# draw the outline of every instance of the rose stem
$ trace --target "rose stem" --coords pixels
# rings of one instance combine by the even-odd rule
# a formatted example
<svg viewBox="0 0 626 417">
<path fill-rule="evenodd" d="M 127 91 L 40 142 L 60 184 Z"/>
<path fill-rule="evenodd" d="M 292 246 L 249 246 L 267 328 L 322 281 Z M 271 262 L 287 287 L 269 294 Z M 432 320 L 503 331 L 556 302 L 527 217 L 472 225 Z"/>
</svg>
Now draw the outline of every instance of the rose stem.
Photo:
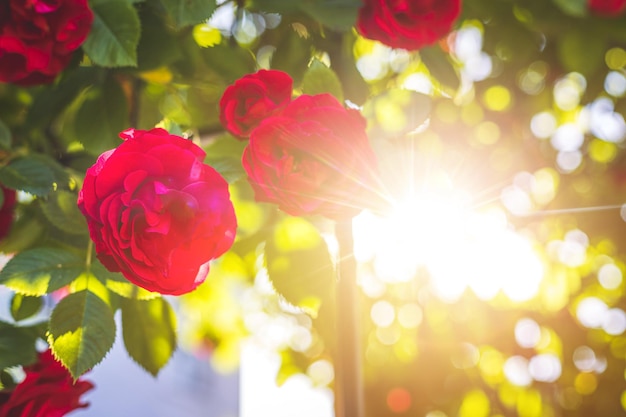
<svg viewBox="0 0 626 417">
<path fill-rule="evenodd" d="M 336 231 L 339 247 L 338 280 L 336 301 L 337 305 L 336 335 L 335 386 L 335 407 L 336 417 L 364 417 L 363 390 L 360 335 L 358 295 L 356 264 L 353 254 L 352 220 L 348 220 L 336 224 Z"/>
</svg>

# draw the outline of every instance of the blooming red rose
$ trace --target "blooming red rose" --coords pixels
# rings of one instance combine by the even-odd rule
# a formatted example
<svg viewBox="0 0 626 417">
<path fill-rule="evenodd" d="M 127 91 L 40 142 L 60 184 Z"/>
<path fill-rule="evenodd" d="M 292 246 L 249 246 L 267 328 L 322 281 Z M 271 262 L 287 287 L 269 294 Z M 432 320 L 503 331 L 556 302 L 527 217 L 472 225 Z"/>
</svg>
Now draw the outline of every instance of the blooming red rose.
<svg viewBox="0 0 626 417">
<path fill-rule="evenodd" d="M 53 356 L 49 350 L 40 354 L 37 363 L 24 368 L 26 378 L 10 392 L 0 392 L 0 417 L 61 417 L 76 409 L 88 407 L 88 403 L 82 403 L 80 397 L 87 391 L 93 388 L 92 383 L 79 379 L 74 383 L 68 371 Z"/>
<path fill-rule="evenodd" d="M 16 201 L 16 191 L 5 187 L 0 185 L 0 187 L 4 196 L 3 204 L 0 208 L 0 239 L 6 237 L 10 229 L 13 222 L 14 214 L 14 209 Z"/>
<path fill-rule="evenodd" d="M 589 9 L 593 12 L 600 15 L 609 16 L 616 16 L 622 14 L 626 8 L 626 0 L 589 0 L 588 5 Z"/>
<path fill-rule="evenodd" d="M 449 33 L 460 13 L 461 5 L 461 0 L 365 0 L 359 12 L 356 28 L 363 37 L 379 41 L 393 48 L 401 48 L 409 50 L 416 50 L 434 43 Z"/>
<path fill-rule="evenodd" d="M 337 220 L 353 216 L 369 203 L 373 195 L 373 174 L 376 170 L 376 159 L 366 135 L 366 121 L 357 111 L 344 108 L 335 98 L 328 94 L 314 96 L 303 95 L 294 100 L 278 115 L 265 119 L 251 134 L 249 143 L 244 151 L 243 164 L 258 201 L 277 203 L 283 211 L 293 215 L 309 215 L 318 214 Z"/>
<path fill-rule="evenodd" d="M 191 291 L 204 281 L 207 275 L 210 261 L 225 253 L 233 243 L 237 224 L 227 182 L 213 168 L 203 163 L 205 152 L 191 141 L 158 129 L 147 131 L 130 129 L 119 134 L 125 141 L 115 149 L 103 153 L 88 171 L 78 198 L 78 206 L 87 219 L 89 229 L 99 259 L 110 271 L 119 271 L 130 281 L 150 291 L 177 295 Z"/>
<path fill-rule="evenodd" d="M 88 35 L 94 15 L 88 7 L 87 0 L 5 0 L 0 7 L 0 67 L 0 82 L 8 82 L 23 85 L 31 85 L 51 82 L 70 62 L 72 53 L 79 47 Z"/>
<path fill-rule="evenodd" d="M 291 99 L 293 81 L 289 75 L 283 72 L 274 70 L 260 70 L 256 73 L 247 75 L 239 79 L 225 90 L 220 101 L 220 120 L 223 126 L 232 134 L 241 139 L 247 138 L 252 130 L 263 120 L 288 104 Z"/>
</svg>

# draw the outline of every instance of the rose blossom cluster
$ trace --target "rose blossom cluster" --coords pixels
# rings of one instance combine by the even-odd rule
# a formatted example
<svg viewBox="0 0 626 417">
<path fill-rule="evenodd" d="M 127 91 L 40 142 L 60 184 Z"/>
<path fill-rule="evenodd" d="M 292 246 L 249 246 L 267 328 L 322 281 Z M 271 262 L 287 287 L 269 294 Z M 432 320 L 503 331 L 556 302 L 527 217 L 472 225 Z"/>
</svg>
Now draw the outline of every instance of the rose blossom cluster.
<svg viewBox="0 0 626 417">
<path fill-rule="evenodd" d="M 273 70 L 261 70 L 254 74 L 247 75 L 226 89 L 220 102 L 220 117 L 225 128 L 233 133 L 249 132 L 249 142 L 244 151 L 242 162 L 257 201 L 275 203 L 286 213 L 297 216 L 308 215 L 322 215 L 334 220 L 341 220 L 354 216 L 375 199 L 374 182 L 377 162 L 366 133 L 366 121 L 358 111 L 346 108 L 329 94 L 302 95 L 291 101 L 292 80 L 286 73 Z"/>
<path fill-rule="evenodd" d="M 27 86 L 51 82 L 69 63 L 73 52 L 81 45 L 88 35 L 93 19 L 93 14 L 89 8 L 86 0 L 2 0 L 0 4 L 0 82 L 11 83 Z"/>
<path fill-rule="evenodd" d="M 378 41 L 393 48 L 402 48 L 408 50 L 417 50 L 423 47 L 433 44 L 448 34 L 459 16 L 461 8 L 461 0 L 397 0 L 393 1 L 385 0 L 364 0 L 363 5 L 360 9 L 356 26 L 359 33 L 366 38 Z"/>
<path fill-rule="evenodd" d="M 83 186 L 78 197 L 78 206 L 86 218 L 98 258 L 109 271 L 120 272 L 131 282 L 150 291 L 176 295 L 190 292 L 205 280 L 209 269 L 209 262 L 226 252 L 231 246 L 235 238 L 237 223 L 227 183 L 221 175 L 211 167 L 203 163 L 205 152 L 191 141 L 169 133 L 162 129 L 156 128 L 148 131 L 129 129 L 120 134 L 124 142 L 115 149 L 103 153 L 87 171 Z"/>
<path fill-rule="evenodd" d="M 74 410 L 87 407 L 88 403 L 82 403 L 80 397 L 94 387 L 91 382 L 79 379 L 73 383 L 72 377 L 62 364 L 55 359 L 50 350 L 39 354 L 38 360 L 35 364 L 24 367 L 25 379 L 10 392 L 0 391 L 0 417 L 61 417 Z"/>
</svg>

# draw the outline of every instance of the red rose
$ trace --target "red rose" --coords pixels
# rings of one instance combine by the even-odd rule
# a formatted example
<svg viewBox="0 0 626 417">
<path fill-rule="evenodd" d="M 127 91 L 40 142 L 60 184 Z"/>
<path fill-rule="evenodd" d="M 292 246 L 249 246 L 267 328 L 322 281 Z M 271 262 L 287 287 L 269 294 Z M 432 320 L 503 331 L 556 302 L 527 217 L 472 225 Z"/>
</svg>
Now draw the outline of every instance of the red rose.
<svg viewBox="0 0 626 417">
<path fill-rule="evenodd" d="M 409 50 L 416 50 L 434 43 L 449 33 L 460 13 L 461 5 L 461 0 L 364 0 L 364 4 L 359 11 L 356 27 L 362 36 L 378 41 L 393 48 L 401 48 Z"/>
<path fill-rule="evenodd" d="M 0 82 L 8 82 L 23 85 L 31 85 L 51 82 L 70 62 L 72 53 L 80 46 L 87 36 L 91 27 L 93 15 L 87 4 L 87 0 L 7 0 L 0 7 L 0 75 Z"/>
<path fill-rule="evenodd" d="M 0 189 L 1 188 L 4 195 L 4 201 L 0 209 L 0 239 L 6 237 L 10 229 L 13 222 L 14 213 L 14 209 L 16 201 L 16 191 L 12 189 L 6 188 L 0 185 Z"/>
<path fill-rule="evenodd" d="M 600 15 L 609 16 L 616 16 L 622 14 L 626 8 L 626 0 L 589 0 L 588 5 L 589 9 L 593 12 Z"/>
<path fill-rule="evenodd" d="M 258 201 L 276 203 L 284 211 L 293 215 L 323 215 L 336 220 L 353 216 L 369 203 L 372 196 L 372 179 L 377 163 L 365 131 L 366 121 L 357 111 L 346 109 L 331 95 L 322 94 L 314 96 L 303 95 L 294 100 L 278 115 L 265 119 L 251 134 L 249 143 L 244 151 L 243 164 Z"/>
<path fill-rule="evenodd" d="M 76 409 L 89 407 L 87 403 L 81 403 L 80 398 L 84 393 L 93 388 L 92 383 L 80 379 L 74 384 L 68 371 L 53 356 L 49 350 L 40 354 L 37 363 L 23 368 L 27 377 L 10 392 L 0 392 L 0 417 L 61 417 Z"/>
<path fill-rule="evenodd" d="M 239 79 L 225 90 L 220 101 L 220 120 L 225 129 L 240 139 L 246 139 L 250 133 L 261 121 L 287 105 L 291 99 L 293 81 L 289 75 L 283 72 L 274 70 L 260 70 L 256 73 L 247 75 Z"/>
<path fill-rule="evenodd" d="M 128 280 L 145 289 L 165 294 L 182 294 L 193 290 L 206 279 L 210 261 L 225 253 L 233 243 L 237 224 L 226 181 L 211 167 L 202 163 L 206 153 L 192 142 L 159 129 L 147 131 L 130 129 L 120 134 L 125 141 L 115 149 L 103 153 L 88 171 L 78 198 L 78 206 L 87 219 L 90 234 L 100 261 L 111 271 L 120 271 Z"/>
</svg>

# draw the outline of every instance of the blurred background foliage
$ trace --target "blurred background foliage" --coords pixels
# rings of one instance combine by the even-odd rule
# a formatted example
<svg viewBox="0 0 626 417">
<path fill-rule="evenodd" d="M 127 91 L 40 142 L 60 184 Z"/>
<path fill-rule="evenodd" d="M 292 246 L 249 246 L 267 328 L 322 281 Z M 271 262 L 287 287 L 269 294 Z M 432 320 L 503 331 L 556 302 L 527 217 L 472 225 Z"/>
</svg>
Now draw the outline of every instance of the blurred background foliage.
<svg viewBox="0 0 626 417">
<path fill-rule="evenodd" d="M 355 254 L 359 268 L 366 408 L 368 416 L 481 417 L 617 416 L 626 413 L 626 338 L 625 263 L 626 123 L 626 17 L 601 17 L 589 13 L 585 0 L 465 0 L 456 30 L 438 44 L 409 54 L 360 37 L 352 29 L 360 2 L 345 0 L 289 1 L 263 0 L 227 1 L 177 15 L 175 1 L 96 1 L 90 2 L 101 16 L 120 14 L 129 29 L 130 53 L 112 62 L 85 47 L 88 56 L 76 60 L 54 85 L 26 89 L 0 84 L 0 146 L 7 162 L 0 170 L 0 181 L 29 192 L 21 196 L 15 225 L 0 247 L 6 254 L 53 244 L 83 252 L 88 238 L 84 226 L 76 226 L 75 194 L 82 174 L 99 153 L 118 145 L 117 134 L 129 126 L 145 129 L 158 125 L 200 141 L 208 152 L 207 161 L 229 180 L 239 223 L 238 238 L 231 251 L 213 264 L 208 280 L 196 291 L 170 301 L 177 315 L 179 345 L 206 357 L 224 373 L 237 369 L 240 341 L 250 337 L 281 353 L 282 365 L 276 380 L 282 382 L 295 373 L 306 373 L 318 386 L 332 385 L 336 339 L 333 286 L 337 247 L 331 224 L 316 218 L 292 218 L 254 200 L 239 161 L 244 144 L 225 134 L 218 120 L 218 101 L 225 88 L 239 77 L 265 67 L 287 71 L 295 80 L 296 94 L 328 91 L 363 109 L 389 199 L 398 204 L 395 213 L 364 213 L 355 219 Z M 54 287 L 38 290 L 2 281 L 15 291 L 10 311 L 19 326 L 6 325 L 5 340 L 22 340 L 25 347 L 46 328 L 23 320 L 50 310 L 52 301 L 35 297 L 68 285 L 75 276 L 58 277 Z M 112 275 L 97 271 L 113 311 L 142 307 L 148 320 L 171 320 L 169 310 L 151 313 L 159 302 Z M 35 350 L 12 352 L 0 343 L 4 368 L 30 361 Z M 134 358 L 154 374 L 163 364 L 163 353 L 150 359 Z M 167 337 L 166 354 L 176 343 L 169 334 L 170 324 L 151 337 Z M 26 183 L 11 171 L 23 172 L 36 159 L 37 165 Z"/>
</svg>

